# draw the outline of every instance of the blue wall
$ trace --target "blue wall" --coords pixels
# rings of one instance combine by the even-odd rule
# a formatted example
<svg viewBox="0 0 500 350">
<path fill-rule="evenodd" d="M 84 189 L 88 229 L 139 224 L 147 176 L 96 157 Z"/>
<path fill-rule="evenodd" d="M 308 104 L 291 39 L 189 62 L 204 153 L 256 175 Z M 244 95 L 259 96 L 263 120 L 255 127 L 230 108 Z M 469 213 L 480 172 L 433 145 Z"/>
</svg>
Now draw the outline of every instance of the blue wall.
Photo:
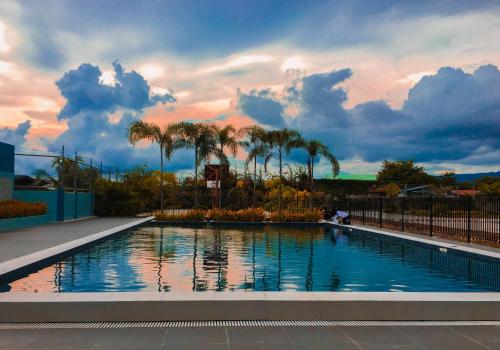
<svg viewBox="0 0 500 350">
<path fill-rule="evenodd" d="M 14 172 L 14 146 L 6 143 L 0 142 L 0 172 L 4 172 L 13 174 Z"/>
<path fill-rule="evenodd" d="M 93 215 L 93 193 L 87 193 L 83 192 L 77 193 L 77 209 L 75 217 L 75 204 L 74 199 L 76 195 L 72 192 L 63 192 L 62 189 L 55 191 L 15 190 L 13 198 L 16 200 L 28 202 L 41 202 L 47 204 L 48 209 L 47 214 L 38 216 L 25 217 L 5 219 L 0 219 L 0 231 L 13 230 L 57 221 L 70 220 L 80 218 L 88 217 Z"/>
<path fill-rule="evenodd" d="M 14 158 L 15 149 L 13 145 L 0 142 L 0 200 L 11 199 L 27 202 L 38 202 L 45 203 L 49 209 L 45 215 L 5 219 L 0 219 L 0 231 L 18 229 L 50 222 L 67 220 L 93 216 L 93 193 L 89 193 L 81 192 L 76 194 L 72 192 L 65 192 L 62 188 L 52 191 L 20 190 L 14 190 Z"/>
<path fill-rule="evenodd" d="M 35 216 L 22 217 L 5 219 L 0 219 L 0 232 L 4 231 L 13 230 L 17 230 L 33 226 L 46 224 L 46 223 L 50 222 L 48 215 L 39 215 Z"/>
<path fill-rule="evenodd" d="M 0 142 L 0 200 L 7 200 L 12 199 L 14 184 L 14 146 L 6 143 Z"/>
</svg>

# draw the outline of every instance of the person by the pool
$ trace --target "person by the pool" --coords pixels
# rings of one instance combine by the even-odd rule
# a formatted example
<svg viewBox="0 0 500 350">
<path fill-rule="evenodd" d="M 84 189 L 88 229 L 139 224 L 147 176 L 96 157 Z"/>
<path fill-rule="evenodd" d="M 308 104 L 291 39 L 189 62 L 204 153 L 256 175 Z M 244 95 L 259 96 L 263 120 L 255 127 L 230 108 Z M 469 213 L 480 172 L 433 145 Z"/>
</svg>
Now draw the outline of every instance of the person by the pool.
<svg viewBox="0 0 500 350">
<path fill-rule="evenodd" d="M 334 223 L 341 224 L 350 225 L 350 218 L 348 213 L 343 211 L 339 211 L 338 209 L 335 214 L 333 219 Z"/>
</svg>

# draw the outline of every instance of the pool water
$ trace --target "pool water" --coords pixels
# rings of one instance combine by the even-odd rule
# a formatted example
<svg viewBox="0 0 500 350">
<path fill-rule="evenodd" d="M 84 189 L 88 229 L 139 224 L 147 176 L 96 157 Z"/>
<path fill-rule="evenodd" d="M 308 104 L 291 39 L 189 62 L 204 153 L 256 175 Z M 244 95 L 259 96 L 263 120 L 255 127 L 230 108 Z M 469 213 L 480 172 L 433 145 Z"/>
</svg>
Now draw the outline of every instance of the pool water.
<svg viewBox="0 0 500 350">
<path fill-rule="evenodd" d="M 0 285 L 0 291 L 61 292 L 150 291 L 381 291 L 461 292 L 482 291 L 500 291 L 500 263 L 492 259 L 483 259 L 473 256 L 441 252 L 436 248 L 366 232 L 326 226 L 241 226 L 205 227 L 167 226 L 151 224 L 132 229 L 70 256 L 8 284 Z"/>
</svg>

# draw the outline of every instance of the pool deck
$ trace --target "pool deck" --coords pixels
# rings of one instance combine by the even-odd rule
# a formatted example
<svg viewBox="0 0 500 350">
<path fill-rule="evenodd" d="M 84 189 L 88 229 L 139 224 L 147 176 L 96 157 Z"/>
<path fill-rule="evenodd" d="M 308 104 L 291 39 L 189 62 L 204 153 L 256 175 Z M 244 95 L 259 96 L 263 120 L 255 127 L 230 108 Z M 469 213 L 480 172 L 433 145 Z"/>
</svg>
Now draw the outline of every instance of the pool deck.
<svg viewBox="0 0 500 350">
<path fill-rule="evenodd" d="M 326 224 L 338 227 L 343 227 L 365 231 L 376 233 L 385 236 L 402 239 L 419 243 L 431 245 L 451 251 L 473 254 L 500 260 L 500 248 L 493 247 L 476 244 L 444 239 L 436 237 L 432 237 L 404 232 L 385 229 L 386 228 L 380 229 L 372 226 L 360 225 L 343 225 L 335 224 L 331 221 L 325 221 Z"/>
<path fill-rule="evenodd" d="M 39 350 L 72 349 L 78 350 L 139 349 L 157 350 L 161 349 L 222 350 L 318 350 L 326 349 L 349 350 L 390 349 L 421 350 L 451 350 L 500 349 L 500 326 L 492 325 L 482 326 L 448 325 L 446 326 L 349 326 L 315 327 L 280 326 L 270 327 L 215 327 L 137 328 L 75 329 L 0 330 L 0 350 L 35 349 Z"/>
<path fill-rule="evenodd" d="M 7 275 L 59 255 L 126 229 L 151 220 L 154 217 L 140 218 L 92 218 L 61 223 L 53 223 L 14 231 L 0 232 L 0 278 Z"/>
</svg>

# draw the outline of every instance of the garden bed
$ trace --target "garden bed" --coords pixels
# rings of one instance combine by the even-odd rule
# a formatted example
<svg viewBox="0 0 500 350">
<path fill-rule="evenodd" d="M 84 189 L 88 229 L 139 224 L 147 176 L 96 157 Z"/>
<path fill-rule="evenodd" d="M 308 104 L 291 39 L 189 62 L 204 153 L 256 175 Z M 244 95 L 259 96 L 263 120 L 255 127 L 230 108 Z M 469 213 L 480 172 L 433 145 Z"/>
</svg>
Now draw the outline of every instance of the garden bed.
<svg viewBox="0 0 500 350">
<path fill-rule="evenodd" d="M 250 209 L 236 210 L 215 209 L 207 211 L 201 210 L 193 210 L 181 213 L 159 212 L 154 213 L 156 222 L 175 223 L 232 223 L 245 224 L 282 223 L 286 224 L 309 223 L 319 223 L 323 218 L 323 211 L 319 209 L 305 210 L 300 212 L 290 211 L 285 211 L 269 213 L 260 208 L 248 208 Z"/>
<path fill-rule="evenodd" d="M 47 212 L 47 205 L 44 203 L 38 203 L 26 202 L 14 200 L 7 200 L 5 201 L 0 201 L 0 219 L 4 219 L 19 218 L 24 217 L 45 215 Z"/>
</svg>

